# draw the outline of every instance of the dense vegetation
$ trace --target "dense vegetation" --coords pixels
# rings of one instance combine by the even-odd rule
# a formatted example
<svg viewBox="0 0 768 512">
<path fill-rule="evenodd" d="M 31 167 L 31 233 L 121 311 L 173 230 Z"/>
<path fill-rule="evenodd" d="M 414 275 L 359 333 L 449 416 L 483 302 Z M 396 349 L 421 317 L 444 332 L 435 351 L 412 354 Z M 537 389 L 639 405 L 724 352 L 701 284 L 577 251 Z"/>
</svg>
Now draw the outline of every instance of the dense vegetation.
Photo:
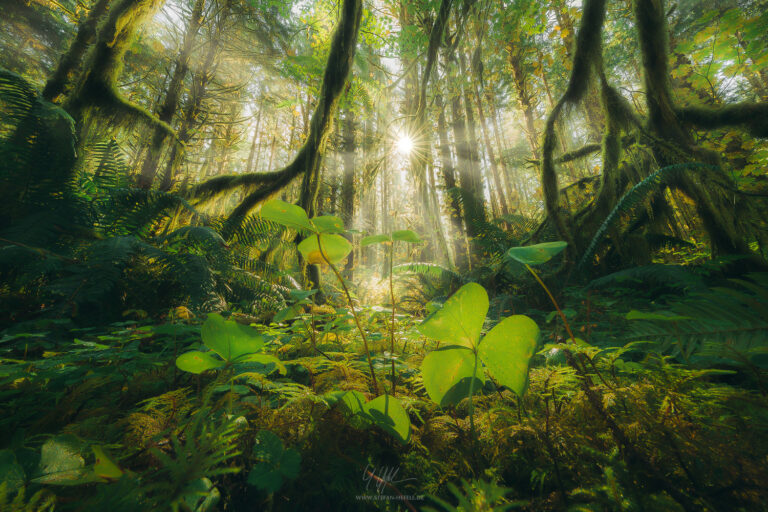
<svg viewBox="0 0 768 512">
<path fill-rule="evenodd" d="M 549 0 L 541 3 L 516 0 L 11 0 L 0 8 L 0 511 L 236 511 L 387 510 L 768 511 L 768 7 L 759 0 Z"/>
</svg>

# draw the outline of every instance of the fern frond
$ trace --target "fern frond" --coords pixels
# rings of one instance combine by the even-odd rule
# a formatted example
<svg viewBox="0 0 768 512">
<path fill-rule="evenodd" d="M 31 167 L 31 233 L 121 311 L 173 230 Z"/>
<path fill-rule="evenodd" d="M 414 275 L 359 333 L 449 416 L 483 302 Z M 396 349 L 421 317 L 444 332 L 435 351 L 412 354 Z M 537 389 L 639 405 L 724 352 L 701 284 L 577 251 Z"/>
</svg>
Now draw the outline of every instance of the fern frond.
<svg viewBox="0 0 768 512">
<path fill-rule="evenodd" d="M 609 229 L 617 222 L 621 215 L 630 213 L 635 207 L 647 198 L 649 194 L 666 186 L 670 178 L 687 170 L 698 167 L 712 168 L 713 166 L 697 162 L 690 162 L 662 167 L 638 183 L 622 196 L 614 208 L 605 219 L 594 235 L 579 263 L 579 267 L 583 268 L 591 259 L 600 243 Z"/>
</svg>

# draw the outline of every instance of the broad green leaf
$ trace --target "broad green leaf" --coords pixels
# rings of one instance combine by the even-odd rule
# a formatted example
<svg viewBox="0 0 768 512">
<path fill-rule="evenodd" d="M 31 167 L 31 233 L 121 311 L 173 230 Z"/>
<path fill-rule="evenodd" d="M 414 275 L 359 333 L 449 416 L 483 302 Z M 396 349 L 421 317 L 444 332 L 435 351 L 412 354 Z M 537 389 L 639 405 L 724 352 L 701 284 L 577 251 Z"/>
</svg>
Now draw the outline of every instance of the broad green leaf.
<svg viewBox="0 0 768 512">
<path fill-rule="evenodd" d="M 348 391 L 342 396 L 341 401 L 349 410 L 353 414 L 363 413 L 366 402 L 365 396 L 361 393 L 357 391 Z"/>
<path fill-rule="evenodd" d="M 294 229 L 303 229 L 309 231 L 314 231 L 314 228 L 310 222 L 305 210 L 299 206 L 280 200 L 271 200 L 263 205 L 260 212 L 262 218 L 282 225 Z"/>
<path fill-rule="evenodd" d="M 322 255 L 319 249 L 317 236 L 311 236 L 305 239 L 298 245 L 298 249 L 306 261 L 310 264 L 324 264 L 325 260 L 323 254 L 331 263 L 335 264 L 345 259 L 352 250 L 352 246 L 347 239 L 337 234 L 323 234 L 319 236 L 323 251 Z"/>
<path fill-rule="evenodd" d="M 314 290 L 290 290 L 289 293 L 290 298 L 296 301 L 304 300 L 315 294 L 318 291 L 313 289 Z"/>
<path fill-rule="evenodd" d="M 263 462 L 255 465 L 248 475 L 247 483 L 269 494 L 276 492 L 282 485 L 283 479 L 280 473 L 276 471 L 273 465 L 268 463 Z"/>
<path fill-rule="evenodd" d="M 176 361 L 176 365 L 180 370 L 196 374 L 199 374 L 208 370 L 220 368 L 227 363 L 215 357 L 213 352 L 202 352 L 194 350 L 184 353 L 177 357 Z"/>
<path fill-rule="evenodd" d="M 419 332 L 425 336 L 453 345 L 458 345 L 473 348 L 478 342 L 489 305 L 488 295 L 484 288 L 476 283 L 467 283 L 445 302 L 442 308 L 434 313 L 418 326 Z"/>
<path fill-rule="evenodd" d="M 248 476 L 248 483 L 268 493 L 276 492 L 282 485 L 284 480 L 294 478 L 299 475 L 301 458 L 299 453 L 291 448 L 285 450 L 281 439 L 270 431 L 262 430 L 256 434 L 256 443 L 254 447 L 254 456 L 262 461 L 253 468 Z"/>
<path fill-rule="evenodd" d="M 92 446 L 92 450 L 95 457 L 94 472 L 98 477 L 109 480 L 117 480 L 122 476 L 123 472 L 111 459 L 104 451 L 102 447 L 98 446 Z"/>
<path fill-rule="evenodd" d="M 383 234 L 379 234 L 377 235 L 373 235 L 367 236 L 362 239 L 360 243 L 361 247 L 365 247 L 371 245 L 381 243 L 391 242 L 392 240 L 390 236 Z"/>
<path fill-rule="evenodd" d="M 295 304 L 281 310 L 273 317 L 272 322 L 279 323 L 290 320 L 301 314 L 302 310 L 302 304 Z"/>
<path fill-rule="evenodd" d="M 507 256 L 523 264 L 534 265 L 543 264 L 562 251 L 568 244 L 563 241 L 558 241 L 554 242 L 549 242 L 528 246 L 510 248 L 507 252 Z"/>
<path fill-rule="evenodd" d="M 343 233 L 345 230 L 343 221 L 339 217 L 333 216 L 319 216 L 311 219 L 312 224 L 315 226 L 317 232 L 330 234 L 339 233 Z"/>
<path fill-rule="evenodd" d="M 396 241 L 401 241 L 411 243 L 422 243 L 422 241 L 416 233 L 410 230 L 399 230 L 392 233 L 392 239 Z"/>
<path fill-rule="evenodd" d="M 451 348 L 432 351 L 424 359 L 421 367 L 424 386 L 428 395 L 433 401 L 442 406 L 457 403 L 468 396 L 468 389 L 473 373 L 475 361 L 473 351 L 463 348 Z M 476 385 L 474 389 L 480 389 Z"/>
<path fill-rule="evenodd" d="M 242 325 L 234 321 L 226 320 L 219 314 L 211 313 L 202 327 L 201 331 L 203 343 L 218 354 L 226 361 L 231 361 L 245 354 L 254 353 L 261 349 L 264 343 L 264 338 L 254 329 L 248 326 Z"/>
<path fill-rule="evenodd" d="M 291 479 L 296 478 L 300 471 L 301 457 L 299 452 L 292 448 L 288 448 L 283 453 L 278 467 L 281 474 L 284 478 Z"/>
<path fill-rule="evenodd" d="M 478 353 L 488 371 L 500 384 L 508 387 L 521 398 L 527 388 L 529 365 L 539 340 L 540 332 L 536 322 L 524 315 L 515 315 L 504 319 L 486 334 L 479 346 Z"/>
<path fill-rule="evenodd" d="M 255 362 L 266 365 L 273 364 L 275 367 L 281 375 L 286 375 L 287 371 L 281 360 L 274 356 L 269 354 L 247 354 L 237 359 L 236 363 Z"/>
<path fill-rule="evenodd" d="M 41 484 L 72 485 L 83 483 L 86 475 L 85 468 L 85 461 L 81 454 L 82 443 L 72 435 L 65 434 L 50 438 L 43 444 L 37 473 L 30 482 Z"/>
<path fill-rule="evenodd" d="M 671 314 L 667 314 L 663 312 L 643 312 L 636 310 L 632 310 L 624 317 L 628 320 L 649 320 L 672 321 L 679 321 L 690 320 L 692 317 Z"/>
<path fill-rule="evenodd" d="M 277 462 L 283 451 L 283 442 L 277 435 L 270 431 L 266 430 L 261 430 L 256 434 L 253 452 L 255 457 L 265 462 Z"/>
<path fill-rule="evenodd" d="M 367 416 L 378 426 L 393 435 L 404 443 L 408 442 L 410 435 L 410 420 L 407 413 L 397 399 L 385 394 L 374 399 L 364 405 L 364 409 Z"/>
</svg>

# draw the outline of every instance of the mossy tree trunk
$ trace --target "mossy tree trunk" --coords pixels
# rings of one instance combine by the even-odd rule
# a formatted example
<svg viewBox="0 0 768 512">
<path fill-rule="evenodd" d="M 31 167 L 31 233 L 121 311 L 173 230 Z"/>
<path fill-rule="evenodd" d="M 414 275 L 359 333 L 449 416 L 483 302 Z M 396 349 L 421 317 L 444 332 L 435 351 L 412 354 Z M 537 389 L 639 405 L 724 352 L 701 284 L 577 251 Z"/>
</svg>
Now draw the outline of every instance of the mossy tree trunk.
<svg viewBox="0 0 768 512">
<path fill-rule="evenodd" d="M 64 93 L 66 87 L 72 78 L 76 70 L 81 63 L 89 47 L 95 40 L 98 23 L 108 11 L 112 0 L 96 0 L 83 21 L 78 27 L 75 38 L 62 56 L 53 72 L 46 83 L 41 96 L 48 101 L 56 102 L 60 95 Z"/>
<path fill-rule="evenodd" d="M 270 172 L 217 177 L 200 184 L 193 193 L 197 198 L 204 199 L 241 187 L 247 187 L 252 189 L 229 216 L 232 227 L 239 222 L 255 207 L 281 190 L 299 176 L 311 175 L 302 188 L 302 194 L 309 200 L 317 197 L 317 191 L 313 190 L 319 186 L 318 174 L 320 167 L 320 159 L 332 129 L 332 123 L 337 104 L 347 81 L 355 54 L 362 13 L 362 0 L 344 0 L 340 9 L 340 20 L 334 33 L 317 104 L 311 120 L 307 139 L 293 160 L 281 170 Z"/>
<path fill-rule="evenodd" d="M 176 137 L 171 127 L 140 106 L 132 103 L 123 97 L 117 88 L 117 81 L 122 71 L 125 54 L 139 29 L 164 2 L 164 0 L 117 0 L 110 6 L 108 14 L 103 22 L 99 24 L 94 43 L 88 53 L 81 73 L 74 89 L 63 104 L 64 109 L 75 119 L 82 131 L 85 114 L 94 111 L 98 116 L 110 117 L 119 122 L 131 122 L 139 120 L 164 131 L 168 134 Z M 83 143 L 82 136 L 79 144 Z"/>
</svg>

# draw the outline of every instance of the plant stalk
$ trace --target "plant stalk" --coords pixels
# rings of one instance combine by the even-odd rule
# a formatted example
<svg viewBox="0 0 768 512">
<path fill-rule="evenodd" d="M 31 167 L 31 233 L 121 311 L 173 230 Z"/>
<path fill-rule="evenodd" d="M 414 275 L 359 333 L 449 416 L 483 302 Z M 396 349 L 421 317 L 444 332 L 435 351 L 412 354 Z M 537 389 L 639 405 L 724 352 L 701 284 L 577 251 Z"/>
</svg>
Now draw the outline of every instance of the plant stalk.
<svg viewBox="0 0 768 512">
<path fill-rule="evenodd" d="M 329 260 L 322 248 L 320 234 L 316 233 L 318 244 L 318 248 L 322 258 L 328 264 L 340 283 L 345 294 L 357 328 L 361 335 L 363 342 L 367 360 L 372 378 L 374 392 L 377 396 L 379 393 L 378 382 L 375 373 L 370 353 L 367 337 L 363 329 L 357 313 L 353 304 L 352 298 L 343 278 L 336 267 Z"/>
</svg>

